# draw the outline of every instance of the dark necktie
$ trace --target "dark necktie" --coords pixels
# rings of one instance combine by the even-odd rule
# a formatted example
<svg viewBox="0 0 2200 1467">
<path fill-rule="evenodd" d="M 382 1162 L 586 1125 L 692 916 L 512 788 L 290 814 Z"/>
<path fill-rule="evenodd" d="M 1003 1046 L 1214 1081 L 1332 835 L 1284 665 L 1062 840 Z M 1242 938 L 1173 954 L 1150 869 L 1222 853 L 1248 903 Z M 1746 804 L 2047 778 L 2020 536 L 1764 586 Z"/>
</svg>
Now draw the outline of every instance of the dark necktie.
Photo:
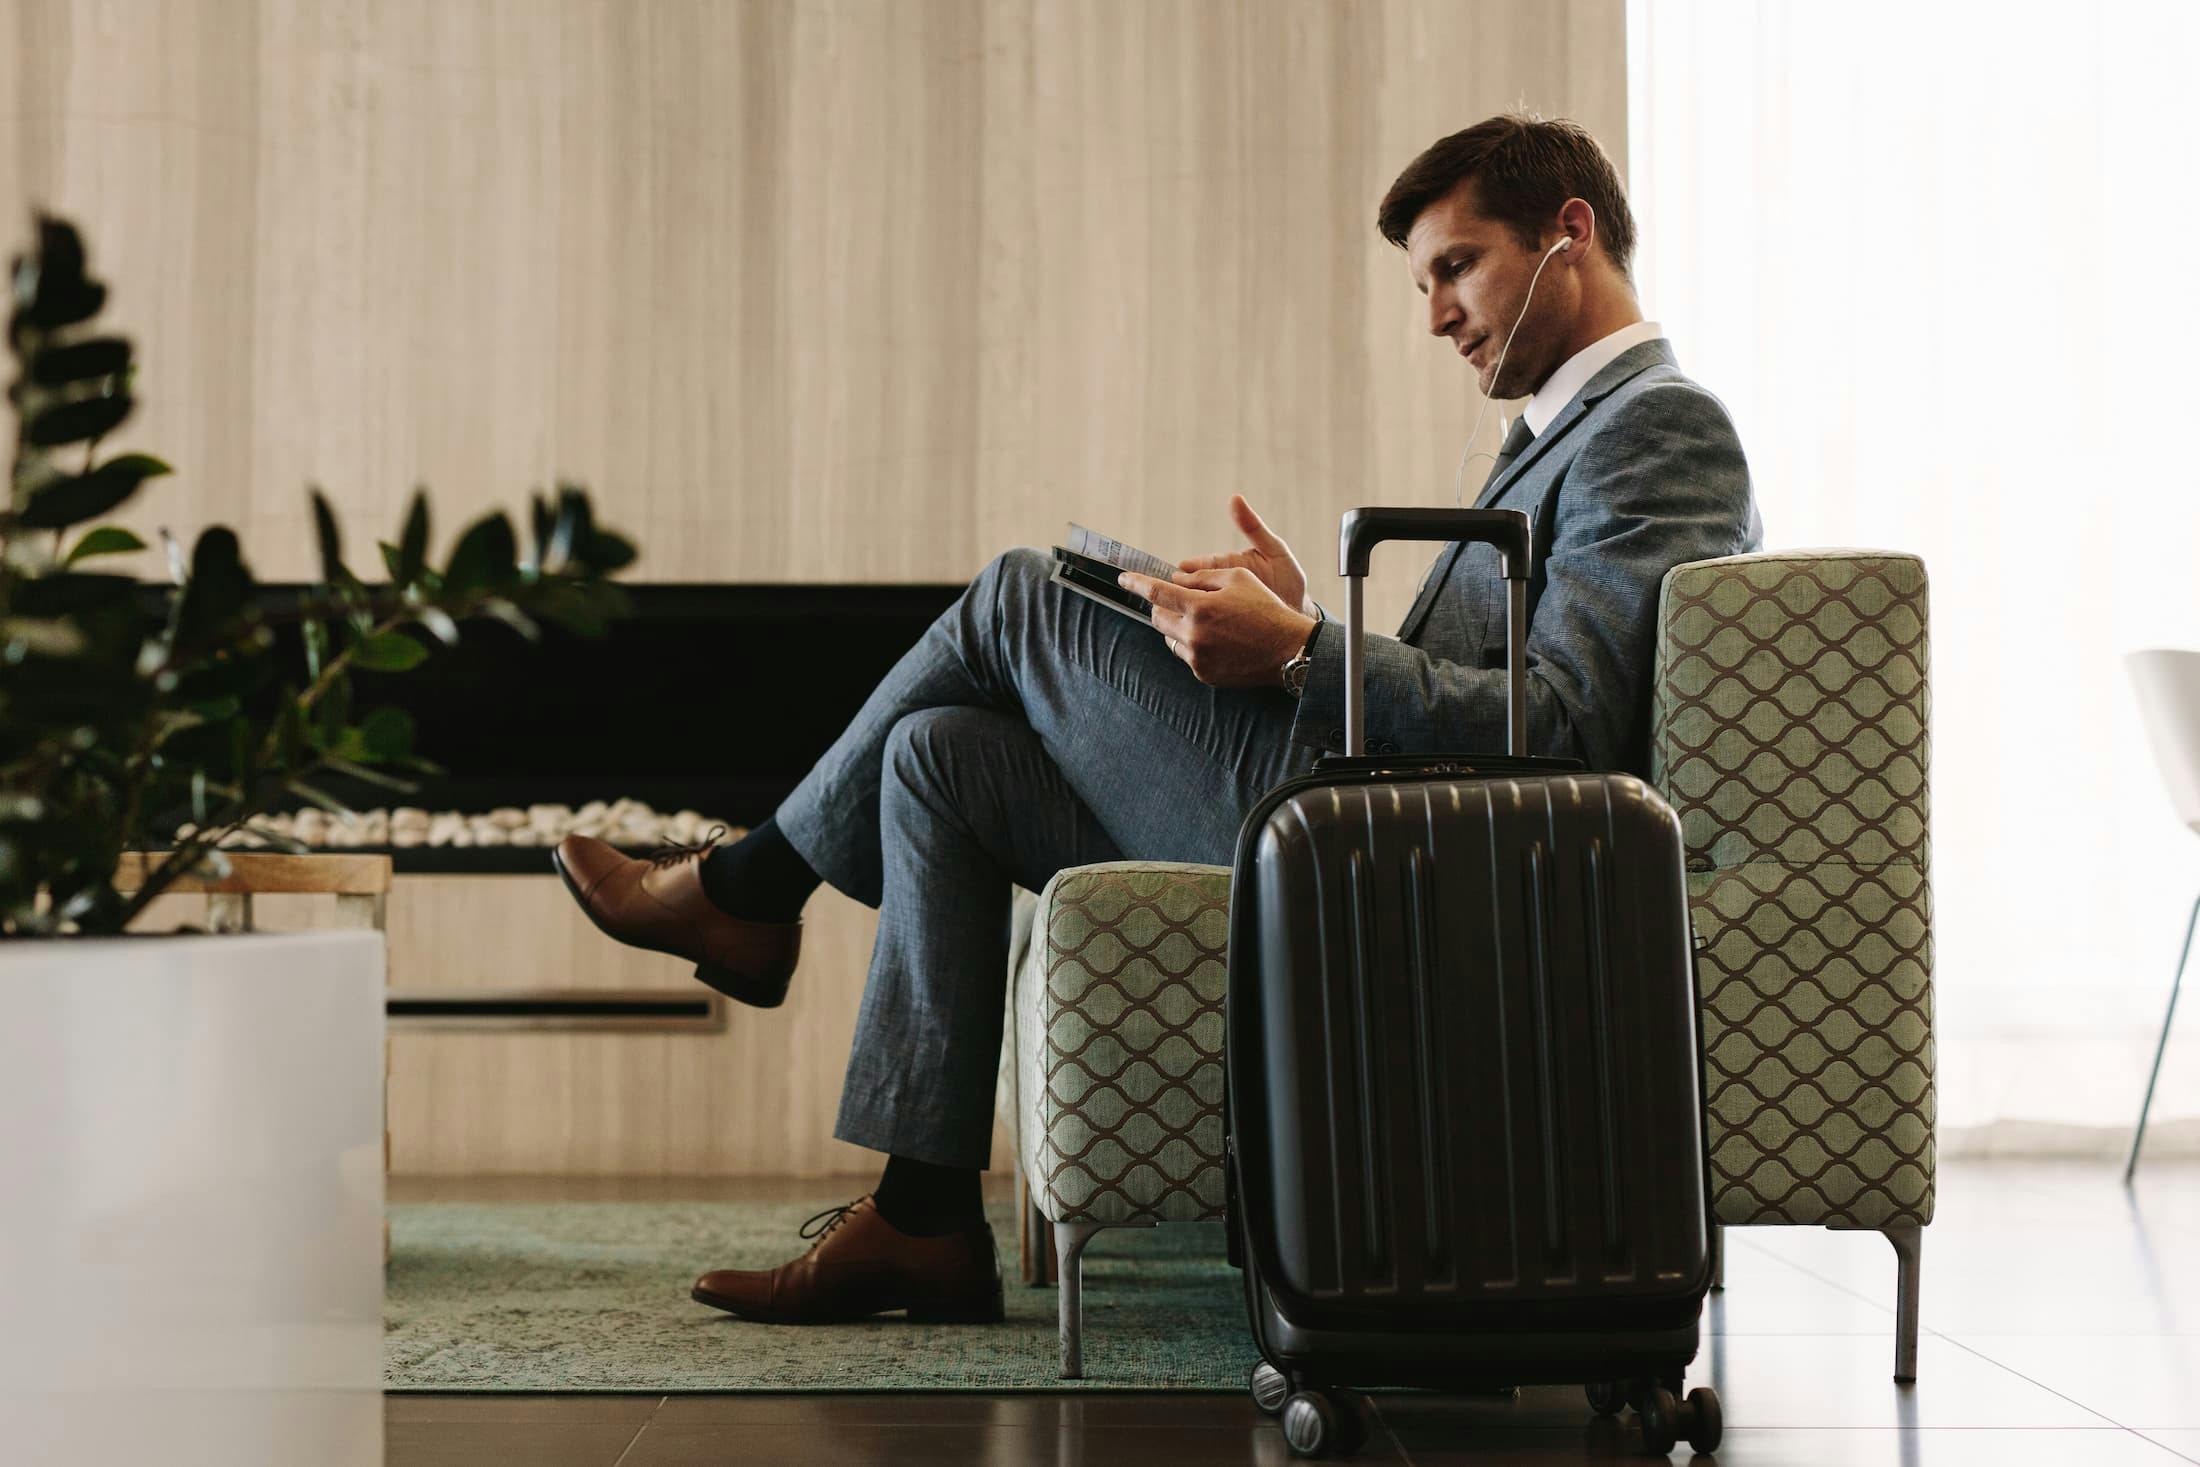
<svg viewBox="0 0 2200 1467">
<path fill-rule="evenodd" d="M 1483 494 L 1502 477 L 1513 462 L 1532 440 L 1534 435 L 1527 425 L 1524 414 L 1514 421 L 1503 442 L 1477 500 L 1478 506 Z"/>
<path fill-rule="evenodd" d="M 1425 574 L 1415 602 L 1400 630 L 1400 638 L 1409 637 L 1421 622 L 1461 549 L 1460 543 L 1454 542 L 1440 551 Z M 1481 501 L 1533 439 L 1524 415 L 1514 421 L 1505 438 L 1474 506 L 1481 507 Z"/>
</svg>

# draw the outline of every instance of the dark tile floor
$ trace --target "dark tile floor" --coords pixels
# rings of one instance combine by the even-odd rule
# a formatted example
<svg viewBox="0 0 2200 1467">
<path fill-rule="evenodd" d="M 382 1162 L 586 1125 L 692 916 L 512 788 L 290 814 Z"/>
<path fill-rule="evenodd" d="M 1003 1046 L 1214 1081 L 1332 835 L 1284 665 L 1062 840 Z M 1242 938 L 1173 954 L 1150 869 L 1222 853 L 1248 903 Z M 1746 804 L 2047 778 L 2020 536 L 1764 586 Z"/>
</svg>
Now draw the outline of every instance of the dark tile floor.
<svg viewBox="0 0 2200 1467">
<path fill-rule="evenodd" d="M 1894 1257 L 1879 1236 L 1756 1228 L 1729 1232 L 1728 1286 L 1707 1308 L 1704 1344 L 1689 1381 L 1717 1385 L 1729 1427 L 1716 1461 L 1769 1467 L 2068 1463 L 2099 1467 L 2200 1462 L 2200 1164 L 2151 1165 L 2128 1194 L 2107 1165 L 1946 1164 L 1938 1220 L 1926 1233 L 1919 1381 L 1907 1388 L 1891 1382 Z M 389 1396 L 386 1405 L 388 1467 L 664 1467 L 702 1463 L 1133 1464 L 1281 1463 L 1291 1460 L 1277 1427 L 1244 1396 L 1044 1394 L 1040 1395 L 712 1396 Z M 1591 1419 L 1577 1390 L 1530 1389 L 1518 1399 L 1379 1396 L 1380 1429 L 1358 1461 L 1422 1464 L 1557 1463 L 1640 1456 L 1632 1428 Z M 667 1195 L 658 1184 L 504 1182 L 393 1187 L 394 1196 Z M 833 1184 L 686 1184 L 675 1195 L 825 1195 Z"/>
</svg>

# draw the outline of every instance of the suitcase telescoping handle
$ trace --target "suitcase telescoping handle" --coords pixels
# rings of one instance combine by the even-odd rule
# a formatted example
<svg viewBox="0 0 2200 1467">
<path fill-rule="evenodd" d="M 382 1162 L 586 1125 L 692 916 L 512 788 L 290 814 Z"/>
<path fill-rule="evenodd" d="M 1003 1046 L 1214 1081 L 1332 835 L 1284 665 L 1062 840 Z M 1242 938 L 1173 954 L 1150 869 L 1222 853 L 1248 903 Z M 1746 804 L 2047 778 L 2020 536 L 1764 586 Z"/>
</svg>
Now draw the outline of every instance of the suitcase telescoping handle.
<svg viewBox="0 0 2200 1467">
<path fill-rule="evenodd" d="M 1365 754 L 1365 690 L 1363 590 L 1373 546 L 1386 540 L 1490 543 L 1500 551 L 1500 573 L 1507 583 L 1508 685 L 1508 753 L 1517 757 L 1527 754 L 1526 707 L 1526 591 L 1531 571 L 1532 545 L 1529 516 L 1521 510 L 1364 507 L 1348 511 L 1342 518 L 1339 547 L 1340 571 L 1347 584 L 1346 649 L 1346 754 L 1355 758 Z"/>
</svg>

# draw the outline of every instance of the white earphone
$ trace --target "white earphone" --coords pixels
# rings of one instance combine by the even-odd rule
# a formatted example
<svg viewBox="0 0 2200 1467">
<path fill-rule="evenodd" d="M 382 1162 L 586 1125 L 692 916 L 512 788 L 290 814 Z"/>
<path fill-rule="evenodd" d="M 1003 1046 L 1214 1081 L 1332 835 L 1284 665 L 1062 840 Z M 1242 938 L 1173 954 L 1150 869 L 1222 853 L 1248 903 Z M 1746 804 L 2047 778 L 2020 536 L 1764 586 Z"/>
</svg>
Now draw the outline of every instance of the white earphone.
<svg viewBox="0 0 2200 1467">
<path fill-rule="evenodd" d="M 1502 368 L 1512 340 L 1524 318 L 1543 268 L 1553 256 L 1569 249 L 1573 240 L 1567 235 L 1549 248 L 1536 267 L 1519 312 L 1503 344 L 1492 377 L 1493 389 L 1501 378 Z M 1464 469 L 1473 458 L 1490 457 L 1494 463 L 1495 455 L 1486 451 L 1479 453 L 1470 452 L 1472 443 L 1478 436 L 1492 399 L 1485 397 L 1481 410 L 1462 450 L 1462 456 L 1455 474 L 1455 507 L 1462 507 Z"/>
</svg>

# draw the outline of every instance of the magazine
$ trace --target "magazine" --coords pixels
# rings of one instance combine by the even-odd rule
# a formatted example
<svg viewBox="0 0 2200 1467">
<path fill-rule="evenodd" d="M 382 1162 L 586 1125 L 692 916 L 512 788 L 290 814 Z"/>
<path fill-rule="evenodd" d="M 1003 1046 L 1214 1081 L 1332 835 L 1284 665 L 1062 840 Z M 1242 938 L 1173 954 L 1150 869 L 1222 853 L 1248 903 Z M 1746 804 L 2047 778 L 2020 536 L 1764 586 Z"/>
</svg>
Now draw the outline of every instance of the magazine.
<svg viewBox="0 0 2200 1467">
<path fill-rule="evenodd" d="M 1121 587 L 1116 578 L 1121 571 L 1129 571 L 1159 580 L 1170 580 L 1176 573 L 1176 566 L 1151 554 L 1072 523 L 1067 545 L 1052 548 L 1054 563 L 1050 579 L 1057 584 L 1150 626 L 1152 607 L 1149 601 Z"/>
</svg>

